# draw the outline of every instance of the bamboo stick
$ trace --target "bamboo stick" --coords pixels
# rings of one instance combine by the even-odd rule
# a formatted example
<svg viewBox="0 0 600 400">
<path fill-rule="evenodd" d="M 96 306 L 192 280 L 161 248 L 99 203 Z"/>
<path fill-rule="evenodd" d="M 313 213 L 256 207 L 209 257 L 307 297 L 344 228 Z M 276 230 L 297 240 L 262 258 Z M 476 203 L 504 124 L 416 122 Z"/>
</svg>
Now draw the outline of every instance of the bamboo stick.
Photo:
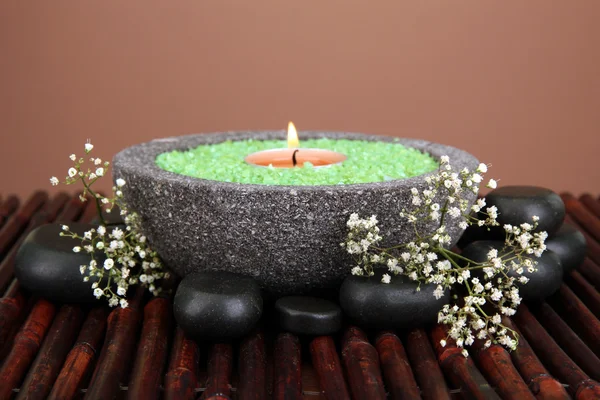
<svg viewBox="0 0 600 400">
<path fill-rule="evenodd" d="M 555 379 L 550 374 L 536 355 L 524 337 L 510 319 L 503 317 L 503 324 L 519 334 L 519 338 L 517 348 L 510 353 L 511 358 L 514 365 L 527 384 L 530 390 L 535 396 L 537 400 L 568 400 L 570 398 L 563 386 Z"/>
<path fill-rule="evenodd" d="M 406 350 L 414 372 L 416 380 L 421 390 L 421 395 L 424 400 L 450 400 L 450 394 L 446 382 L 426 333 L 423 329 L 415 329 L 408 333 L 406 343 Z"/>
<path fill-rule="evenodd" d="M 487 399 L 501 399 L 498 395 L 488 383 L 481 373 L 476 367 L 471 357 L 464 357 L 461 349 L 456 346 L 453 340 L 447 337 L 447 327 L 443 325 L 438 324 L 431 330 L 431 340 L 438 356 L 438 362 L 455 387 L 460 388 L 462 396 L 466 398 L 486 400 Z M 448 341 L 445 347 L 441 346 L 440 341 L 445 338 Z"/>
<path fill-rule="evenodd" d="M 166 361 L 167 361 L 169 336 L 171 329 L 171 302 L 169 298 L 158 297 L 149 301 L 144 308 L 144 320 L 139 344 L 133 370 L 128 388 L 127 398 L 132 400 L 141 399 L 151 400 L 160 398 L 160 386 Z"/>
<path fill-rule="evenodd" d="M 587 248 L 586 251 L 587 256 L 597 265 L 600 265 L 600 245 L 582 226 L 582 225 L 568 214 L 565 217 L 565 221 L 573 225 L 578 228 L 580 232 L 585 236 Z"/>
<path fill-rule="evenodd" d="M 15 328 L 16 322 L 20 320 L 23 314 L 26 304 L 26 298 L 17 281 L 13 280 L 10 287 L 8 288 L 6 296 L 0 299 L 0 354 L 2 354 L 11 334 Z"/>
<path fill-rule="evenodd" d="M 478 366 L 486 378 L 496 389 L 499 395 L 504 399 L 511 399 L 515 400 L 528 399 L 532 400 L 535 398 L 513 364 L 507 351 L 500 345 L 493 344 L 487 348 L 484 347 L 484 341 L 477 339 L 471 348 Z"/>
<path fill-rule="evenodd" d="M 583 370 L 593 379 L 600 380 L 600 360 L 581 339 L 569 326 L 548 304 L 544 302 L 534 307 L 530 307 L 530 312 L 531 310 L 537 319 L 556 342 L 569 356 Z"/>
<path fill-rule="evenodd" d="M 31 366 L 19 393 L 16 400 L 41 400 L 46 399 L 53 385 L 68 352 L 73 344 L 83 320 L 84 314 L 78 306 L 63 305 L 60 309 L 53 322 L 33 364 Z"/>
<path fill-rule="evenodd" d="M 310 344 L 310 350 L 312 363 L 316 371 L 320 387 L 323 392 L 325 397 L 329 400 L 341 400 L 350 399 L 350 395 L 345 381 L 341 364 L 336 348 L 335 342 L 331 336 L 321 336 L 313 339 Z"/>
<path fill-rule="evenodd" d="M 584 194 L 580 196 L 580 201 L 596 218 L 600 218 L 600 202 L 598 202 L 589 194 Z"/>
<path fill-rule="evenodd" d="M 600 385 L 595 381 L 591 380 L 588 376 L 560 347 L 543 328 L 527 308 L 526 306 L 522 304 L 513 318 L 520 331 L 531 346 L 539 358 L 555 377 L 569 385 L 569 391 L 576 399 L 580 400 L 595 399 L 600 398 Z"/>
<path fill-rule="evenodd" d="M 195 390 L 198 385 L 197 377 L 198 375 L 198 369 L 199 349 L 197 344 L 192 340 L 186 338 L 184 332 L 179 328 L 177 328 L 171 352 L 171 359 L 169 365 L 168 371 L 165 377 L 165 400 L 174 400 L 178 399 L 187 400 L 191 400 L 195 398 Z"/>
<path fill-rule="evenodd" d="M 208 377 L 205 391 L 202 398 L 206 400 L 229 400 L 231 395 L 231 387 L 230 383 L 233 366 L 233 349 L 231 344 L 227 343 L 217 343 L 212 346 L 208 363 Z"/>
<path fill-rule="evenodd" d="M 596 317 L 596 318 L 600 318 L 600 292 L 592 285 L 577 271 L 572 271 L 569 275 L 565 276 L 565 281 L 567 284 L 579 297 Z"/>
<path fill-rule="evenodd" d="M 600 221 L 573 196 L 569 193 L 562 193 L 560 198 L 562 198 L 568 213 L 597 241 L 600 241 Z"/>
<path fill-rule="evenodd" d="M 79 333 L 74 345 L 68 354 L 60 372 L 49 395 L 48 400 L 67 400 L 75 398 L 85 379 L 90 375 L 94 361 L 100 345 L 103 339 L 106 326 L 107 318 L 109 311 L 107 307 L 102 306 L 92 309 L 88 314 Z"/>
<path fill-rule="evenodd" d="M 290 333 L 282 333 L 277 336 L 275 345 L 274 358 L 274 391 L 273 396 L 274 400 L 284 400 L 302 399 L 301 349 L 299 339 L 294 335 Z"/>
<path fill-rule="evenodd" d="M 382 378 L 379 362 L 379 356 L 376 350 L 369 342 L 365 334 L 358 327 L 348 327 L 344 333 L 342 341 L 342 359 L 347 375 L 350 388 L 353 398 L 358 399 L 386 399 L 386 393 Z"/>
<path fill-rule="evenodd" d="M 11 195 L 6 199 L 0 202 L 0 228 L 2 228 L 8 219 L 15 211 L 19 206 L 20 202 L 18 197 Z"/>
<path fill-rule="evenodd" d="M 30 365 L 37 353 L 52 321 L 56 310 L 53 304 L 45 300 L 39 300 L 33 308 L 28 318 L 15 338 L 12 349 L 6 358 L 0 370 L 0 400 L 11 398 L 12 389 L 17 387 L 27 372 Z"/>
<path fill-rule="evenodd" d="M 240 376 L 237 396 L 239 400 L 261 400 L 266 398 L 266 357 L 263 331 L 259 330 L 241 341 L 240 345 L 239 358 L 239 374 Z"/>
<path fill-rule="evenodd" d="M 600 266 L 590 259 L 591 258 L 586 257 L 583 262 L 576 270 L 578 272 L 591 284 L 596 288 L 600 288 Z"/>
<path fill-rule="evenodd" d="M 422 399 L 405 351 L 401 341 L 395 333 L 388 331 L 380 333 L 377 337 L 375 346 L 378 353 L 381 366 L 386 386 L 390 393 L 390 398 L 403 400 Z"/>
<path fill-rule="evenodd" d="M 562 284 L 557 293 L 556 293 L 547 300 L 576 333 L 577 332 L 590 349 L 598 356 L 600 356 L 600 322 L 575 294 L 566 285 Z"/>
<path fill-rule="evenodd" d="M 22 234 L 33 215 L 48 201 L 48 194 L 45 192 L 37 191 L 30 197 L 20 209 L 7 220 L 5 222 L 0 230 L 0 260 L 2 260 L 8 253 L 11 247 L 16 241 L 18 237 Z"/>
<path fill-rule="evenodd" d="M 89 386 L 85 396 L 86 400 L 105 400 L 115 398 L 119 392 L 121 383 L 125 380 L 135 348 L 134 344 L 138 336 L 141 314 L 140 310 L 144 292 L 144 288 L 139 286 L 127 308 L 117 308 L 110 313 L 107 323 L 106 338 Z"/>
</svg>

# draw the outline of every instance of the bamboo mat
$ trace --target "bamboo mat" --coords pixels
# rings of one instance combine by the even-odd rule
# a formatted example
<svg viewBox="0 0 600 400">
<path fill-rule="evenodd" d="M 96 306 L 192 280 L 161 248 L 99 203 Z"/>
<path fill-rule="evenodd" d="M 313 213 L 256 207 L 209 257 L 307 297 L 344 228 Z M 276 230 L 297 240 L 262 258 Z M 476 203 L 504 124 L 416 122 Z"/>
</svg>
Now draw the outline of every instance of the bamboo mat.
<svg viewBox="0 0 600 400">
<path fill-rule="evenodd" d="M 583 265 L 566 277 L 559 291 L 542 303 L 522 305 L 514 319 L 504 321 L 522 333 L 519 348 L 510 354 L 496 345 L 486 349 L 474 345 L 469 358 L 462 357 L 454 346 L 439 347 L 438 342 L 446 334 L 443 325 L 405 332 L 366 332 L 348 324 L 338 335 L 308 338 L 278 331 L 272 321 L 264 321 L 256 331 L 239 342 L 197 343 L 187 339 L 172 321 L 170 297 L 149 298 L 139 290 L 133 295 L 128 309 L 85 308 L 75 305 L 54 304 L 26 293 L 14 278 L 13 265 L 17 247 L 30 230 L 47 222 L 90 221 L 96 209 L 64 193 L 50 198 L 46 192 L 37 192 L 23 202 L 14 197 L 0 197 L 0 308 L 0 399 L 105 399 L 119 398 L 142 399 L 348 399 L 420 399 L 535 399 L 600 399 L 600 268 L 600 200 L 587 195 L 576 198 L 567 193 L 562 195 L 568 211 L 567 220 L 583 230 L 588 243 L 587 257 Z"/>
</svg>

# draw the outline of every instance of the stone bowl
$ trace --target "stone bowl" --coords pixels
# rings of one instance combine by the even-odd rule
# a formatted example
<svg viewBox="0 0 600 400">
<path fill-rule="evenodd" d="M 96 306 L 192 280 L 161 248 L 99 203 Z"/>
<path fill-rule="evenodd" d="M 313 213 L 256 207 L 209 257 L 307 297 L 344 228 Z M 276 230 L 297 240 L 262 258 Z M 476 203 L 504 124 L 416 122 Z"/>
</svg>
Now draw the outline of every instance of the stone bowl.
<svg viewBox="0 0 600 400">
<path fill-rule="evenodd" d="M 287 138 L 284 131 L 247 131 L 191 135 L 159 139 L 127 148 L 118 153 L 113 159 L 113 179 L 123 178 L 127 183 L 123 189 L 124 198 L 129 207 L 141 215 L 142 229 L 167 266 L 180 276 L 199 271 L 222 270 L 254 277 L 266 291 L 277 294 L 306 293 L 318 289 L 337 288 L 353 266 L 352 258 L 340 246 L 347 234 L 346 222 L 350 214 L 357 212 L 361 217 L 377 216 L 384 245 L 414 240 L 414 229 L 399 214 L 403 208 L 411 207 L 411 188 L 422 190 L 427 187 L 425 177 L 436 172 L 405 179 L 374 183 L 318 186 L 283 186 L 231 183 L 189 177 L 162 170 L 154 161 L 159 154 L 174 150 L 186 150 L 205 144 L 247 139 L 266 140 Z M 479 160 L 464 151 L 445 145 L 418 140 L 339 132 L 300 132 L 300 138 L 321 138 L 396 142 L 428 153 L 438 160 L 443 155 L 448 155 L 454 168 L 476 169 Z M 455 243 L 463 232 L 457 225 L 448 226 L 448 231 Z M 418 223 L 420 232 L 432 232 L 438 226 L 423 221 Z M 475 201 L 474 193 L 468 200 Z"/>
</svg>

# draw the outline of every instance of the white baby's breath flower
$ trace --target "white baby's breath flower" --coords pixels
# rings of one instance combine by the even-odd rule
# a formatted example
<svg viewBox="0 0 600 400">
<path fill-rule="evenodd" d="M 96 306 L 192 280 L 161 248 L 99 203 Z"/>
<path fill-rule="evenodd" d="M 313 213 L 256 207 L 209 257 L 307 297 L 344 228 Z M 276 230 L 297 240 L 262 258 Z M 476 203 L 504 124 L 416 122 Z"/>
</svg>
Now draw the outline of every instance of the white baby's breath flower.
<svg viewBox="0 0 600 400">
<path fill-rule="evenodd" d="M 120 178 L 119 177 L 116 181 L 117 188 L 118 187 L 123 187 L 125 184 L 126 183 L 124 179 Z"/>
<path fill-rule="evenodd" d="M 87 142 L 84 147 L 86 153 L 92 152 L 90 151 L 92 150 L 94 146 L 89 142 Z"/>
<path fill-rule="evenodd" d="M 121 296 L 125 296 L 126 292 L 126 289 L 124 287 L 120 286 L 118 286 L 117 291 L 117 295 Z"/>
<path fill-rule="evenodd" d="M 483 163 L 480 163 L 477 169 L 477 172 L 484 173 L 488 172 L 487 171 L 487 165 Z"/>
<path fill-rule="evenodd" d="M 72 154 L 69 156 L 70 160 L 75 161 L 76 161 L 76 155 L 74 154 Z"/>
<path fill-rule="evenodd" d="M 109 270 L 114 266 L 114 260 L 111 258 L 107 258 L 104 262 L 103 267 L 104 265 L 104 269 Z"/>
<path fill-rule="evenodd" d="M 69 177 L 73 178 L 74 177 L 77 175 L 77 170 L 75 168 L 71 167 L 68 171 L 68 173 Z"/>
<path fill-rule="evenodd" d="M 98 168 L 97 167 L 95 174 L 100 177 L 104 175 L 104 168 L 102 167 Z"/>
<path fill-rule="evenodd" d="M 382 283 L 389 284 L 391 280 L 391 279 L 390 275 L 386 274 L 383 274 L 381 281 Z"/>
<path fill-rule="evenodd" d="M 497 188 L 497 183 L 494 179 L 490 179 L 487 185 L 485 185 L 489 188 L 493 189 Z"/>
<path fill-rule="evenodd" d="M 57 186 L 59 183 L 59 181 L 57 177 L 54 176 L 50 178 L 51 185 L 53 186 Z"/>
<path fill-rule="evenodd" d="M 80 246 L 76 246 L 73 248 L 73 252 L 78 253 L 81 251 L 81 247 Z"/>
<path fill-rule="evenodd" d="M 102 297 L 103 293 L 103 290 L 99 288 L 95 288 L 97 289 L 94 289 L 93 293 L 96 298 L 98 298 Z"/>
<path fill-rule="evenodd" d="M 106 234 L 106 228 L 102 225 L 97 228 L 97 232 L 99 236 L 104 236 L 105 232 Z"/>
<path fill-rule="evenodd" d="M 119 302 L 119 303 L 122 309 L 123 308 L 127 308 L 128 306 L 128 301 L 125 299 L 121 299 Z"/>
</svg>

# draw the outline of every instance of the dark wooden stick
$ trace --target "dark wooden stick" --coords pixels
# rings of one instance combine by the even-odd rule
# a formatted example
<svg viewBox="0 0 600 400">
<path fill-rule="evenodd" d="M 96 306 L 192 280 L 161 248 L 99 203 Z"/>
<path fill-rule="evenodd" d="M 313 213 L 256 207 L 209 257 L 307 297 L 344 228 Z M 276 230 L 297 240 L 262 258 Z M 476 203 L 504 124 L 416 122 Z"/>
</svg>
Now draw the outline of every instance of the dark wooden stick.
<svg viewBox="0 0 600 400">
<path fill-rule="evenodd" d="M 471 357 L 464 357 L 462 350 L 455 345 L 453 340 L 447 337 L 447 326 L 438 324 L 432 329 L 431 334 L 432 342 L 438 356 L 438 362 L 455 387 L 460 388 L 461 394 L 465 397 L 472 399 L 501 399 L 498 395 L 488 383 L 481 373 L 476 367 Z M 443 339 L 447 340 L 447 344 L 443 347 L 439 342 Z"/>
<path fill-rule="evenodd" d="M 197 344 L 192 340 L 186 338 L 184 332 L 179 328 L 177 328 L 171 352 L 171 359 L 169 365 L 168 371 L 165 377 L 165 400 L 174 400 L 178 399 L 187 400 L 191 400 L 195 398 L 195 390 L 198 385 L 197 377 L 198 375 L 198 369 L 199 349 Z"/>
<path fill-rule="evenodd" d="M 240 376 L 237 396 L 239 400 L 261 400 L 266 398 L 266 358 L 264 338 L 263 332 L 259 330 L 251 335 L 244 339 L 240 345 L 239 356 L 239 374 Z"/>
<path fill-rule="evenodd" d="M 274 391 L 273 396 L 274 400 L 281 400 L 302 399 L 301 349 L 299 339 L 294 335 L 290 333 L 283 333 L 278 335 L 275 345 L 274 358 Z"/>
<path fill-rule="evenodd" d="M 600 380 L 600 360 L 581 339 L 549 305 L 544 302 L 534 307 L 530 307 L 530 311 L 532 311 L 537 319 L 558 344 L 592 379 Z"/>
<path fill-rule="evenodd" d="M 415 399 L 421 399 L 421 395 L 414 376 L 402 343 L 396 334 L 392 332 L 387 331 L 379 334 L 375 341 L 378 354 L 386 385 L 393 399 L 400 399 L 404 400 Z"/>
<path fill-rule="evenodd" d="M 379 356 L 375 348 L 369 342 L 365 334 L 359 328 L 350 326 L 344 333 L 342 341 L 342 360 L 345 368 L 353 398 L 358 399 L 386 399 L 386 393 L 382 378 L 379 362 Z"/>
<path fill-rule="evenodd" d="M 138 346 L 136 358 L 128 389 L 127 397 L 134 400 L 139 399 L 160 399 L 160 385 L 162 380 L 163 372 L 168 354 L 168 348 L 169 334 L 171 330 L 171 310 L 172 308 L 170 299 L 158 297 L 150 300 L 144 308 L 144 319 L 140 341 Z"/>
<path fill-rule="evenodd" d="M 600 318 L 600 292 L 591 284 L 577 271 L 573 271 L 567 276 L 565 276 L 565 281 L 572 291 L 577 293 L 578 297 L 582 300 L 592 313 L 598 318 Z"/>
<path fill-rule="evenodd" d="M 600 266 L 590 259 L 586 257 L 581 265 L 577 267 L 577 271 L 590 283 L 597 288 L 600 288 Z"/>
<path fill-rule="evenodd" d="M 590 194 L 584 194 L 580 196 L 580 202 L 593 214 L 598 218 L 600 218 L 600 202 L 596 201 Z"/>
<path fill-rule="evenodd" d="M 552 377 L 535 354 L 525 338 L 518 330 L 509 318 L 503 317 L 503 324 L 507 327 L 515 331 L 519 334 L 517 348 L 510 353 L 513 363 L 527 384 L 530 390 L 538 400 L 568 400 L 570 398 L 562 384 Z"/>
<path fill-rule="evenodd" d="M 15 211 L 19 206 L 20 202 L 18 196 L 11 195 L 0 203 L 0 228 L 2 228 L 8 219 Z"/>
<path fill-rule="evenodd" d="M 16 400 L 41 400 L 46 399 L 53 385 L 68 352 L 73 344 L 83 320 L 84 314 L 79 307 L 75 306 L 64 305 L 60 309 L 53 322 L 34 362 L 31 366 L 19 393 Z"/>
<path fill-rule="evenodd" d="M 336 348 L 335 342 L 331 336 L 321 336 L 313 339 L 310 344 L 310 349 L 312 364 L 316 371 L 320 387 L 323 392 L 325 397 L 329 400 L 341 400 L 350 399 L 350 395 L 345 381 L 341 364 Z"/>
<path fill-rule="evenodd" d="M 24 231 L 31 218 L 48 200 L 48 193 L 39 191 L 34 193 L 18 211 L 7 220 L 0 231 L 0 260 L 4 258 L 21 233 Z"/>
<path fill-rule="evenodd" d="M 44 300 L 39 300 L 33 308 L 28 318 L 15 338 L 12 349 L 6 358 L 0 370 L 0 399 L 6 399 L 10 398 L 13 388 L 16 388 L 27 372 L 30 365 L 38 351 L 43 340 L 54 317 L 56 309 L 52 303 Z"/>
<path fill-rule="evenodd" d="M 525 305 L 521 304 L 517 313 L 513 316 L 513 320 L 517 325 L 520 331 L 534 350 L 536 354 L 539 358 L 555 377 L 568 384 L 570 393 L 578 399 L 589 399 L 600 398 L 600 384 L 590 379 L 588 375 L 569 357 L 542 327 Z"/>
<path fill-rule="evenodd" d="M 449 400 L 451 399 L 445 379 L 429 341 L 427 334 L 423 329 L 414 329 L 407 335 L 406 344 L 406 350 L 417 382 L 421 390 L 421 395 L 424 400 Z"/>
<path fill-rule="evenodd" d="M 98 307 L 91 310 L 88 314 L 85 320 L 74 345 L 67 356 L 60 372 L 50 393 L 48 400 L 67 400 L 75 398 L 84 381 L 89 375 L 99 347 L 104 336 L 106 325 L 106 321 L 109 311 L 107 307 Z"/>
<path fill-rule="evenodd" d="M 600 265 L 600 245 L 582 226 L 582 225 L 568 214 L 567 214 L 564 221 L 569 223 L 577 227 L 579 231 L 583 234 L 586 240 L 587 247 L 586 252 L 587 255 L 595 264 Z"/>
<path fill-rule="evenodd" d="M 20 320 L 24 311 L 26 303 L 26 298 L 17 281 L 14 279 L 7 291 L 7 295 L 0 300 L 0 352 L 1 354 L 15 326 L 16 322 Z"/>
<path fill-rule="evenodd" d="M 600 220 L 597 218 L 574 197 L 569 193 L 562 193 L 561 195 L 567 211 L 596 241 L 600 241 Z"/>
<path fill-rule="evenodd" d="M 208 377 L 205 391 L 202 398 L 206 400 L 230 400 L 231 392 L 231 387 L 230 383 L 233 366 L 233 349 L 231 344 L 227 343 L 217 343 L 212 346 L 208 364 Z"/>
<path fill-rule="evenodd" d="M 566 285 L 562 284 L 558 292 L 551 296 L 548 300 L 553 307 L 569 324 L 579 335 L 591 350 L 598 356 L 600 356 L 600 322 L 575 294 Z"/>
<path fill-rule="evenodd" d="M 493 344 L 489 347 L 485 349 L 483 340 L 476 340 L 472 347 L 472 352 L 479 368 L 487 379 L 496 389 L 500 396 L 504 399 L 512 399 L 516 400 L 525 399 L 529 399 L 534 400 L 534 396 L 530 391 L 528 387 L 513 364 L 510 355 L 502 346 Z"/>
<path fill-rule="evenodd" d="M 128 307 L 124 309 L 119 307 L 112 311 L 108 317 L 106 337 L 102 350 L 88 389 L 84 398 L 90 400 L 103 400 L 115 398 L 119 392 L 121 384 L 126 377 L 130 365 L 138 334 L 141 317 L 140 309 L 145 288 L 138 287 L 135 294 Z"/>
<path fill-rule="evenodd" d="M 42 225 L 53 221 L 70 197 L 64 193 L 59 193 L 50 201 L 45 204 L 43 208 L 35 212 L 25 230 L 19 239 L 7 254 L 0 264 L 0 293 L 4 293 L 7 287 L 11 282 L 14 275 L 14 263 L 17 252 L 22 242 L 29 232 Z"/>
</svg>

